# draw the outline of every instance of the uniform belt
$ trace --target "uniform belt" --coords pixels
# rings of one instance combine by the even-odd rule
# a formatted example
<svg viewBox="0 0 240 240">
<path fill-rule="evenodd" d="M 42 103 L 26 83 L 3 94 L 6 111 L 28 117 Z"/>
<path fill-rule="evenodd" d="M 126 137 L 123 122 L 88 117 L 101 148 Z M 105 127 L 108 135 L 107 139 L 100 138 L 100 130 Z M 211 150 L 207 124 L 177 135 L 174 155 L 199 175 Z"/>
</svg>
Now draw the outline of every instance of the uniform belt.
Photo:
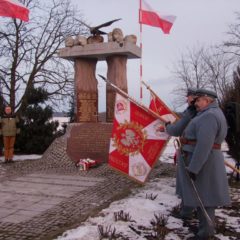
<svg viewBox="0 0 240 240">
<path fill-rule="evenodd" d="M 180 136 L 180 140 L 181 144 L 186 145 L 196 145 L 197 141 L 193 139 L 188 139 L 181 137 Z M 212 147 L 212 149 L 221 149 L 221 144 L 214 143 Z"/>
</svg>

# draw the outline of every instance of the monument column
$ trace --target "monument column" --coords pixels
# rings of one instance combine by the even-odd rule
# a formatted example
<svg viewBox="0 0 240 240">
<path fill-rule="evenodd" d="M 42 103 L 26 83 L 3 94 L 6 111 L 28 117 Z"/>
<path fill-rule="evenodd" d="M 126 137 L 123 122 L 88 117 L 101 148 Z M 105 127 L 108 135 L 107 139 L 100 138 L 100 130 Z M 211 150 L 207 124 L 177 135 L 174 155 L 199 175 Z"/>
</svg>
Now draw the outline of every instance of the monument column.
<svg viewBox="0 0 240 240">
<path fill-rule="evenodd" d="M 98 101 L 97 80 L 95 74 L 97 59 L 88 59 L 77 58 L 75 61 L 75 74 L 74 78 L 75 82 L 75 122 L 98 122 Z"/>
<path fill-rule="evenodd" d="M 127 58 L 129 57 L 122 55 L 113 55 L 115 56 L 110 56 L 106 58 L 107 64 L 108 65 L 107 78 L 109 80 L 114 84 L 127 93 L 128 92 L 127 83 Z M 106 121 L 108 122 L 112 122 L 114 118 L 114 109 L 116 92 L 111 86 L 107 84 L 106 87 Z"/>
<path fill-rule="evenodd" d="M 107 120 L 110 122 L 96 122 L 99 120 L 97 116 L 98 112 L 98 99 L 96 73 L 95 73 L 97 61 L 107 61 L 108 67 L 107 78 L 124 91 L 127 92 L 127 73 L 126 69 L 127 59 L 135 59 L 141 57 L 141 49 L 134 42 L 128 41 L 126 36 L 126 40 L 120 45 L 118 42 L 96 43 L 81 45 L 66 46 L 65 48 L 59 49 L 58 53 L 59 57 L 74 62 L 75 74 L 75 123 L 71 124 L 67 140 L 67 154 L 73 161 L 77 162 L 82 158 L 87 158 L 98 159 L 106 161 L 109 153 L 109 141 L 111 136 L 113 115 L 114 108 L 115 94 L 110 88 L 107 88 Z"/>
</svg>

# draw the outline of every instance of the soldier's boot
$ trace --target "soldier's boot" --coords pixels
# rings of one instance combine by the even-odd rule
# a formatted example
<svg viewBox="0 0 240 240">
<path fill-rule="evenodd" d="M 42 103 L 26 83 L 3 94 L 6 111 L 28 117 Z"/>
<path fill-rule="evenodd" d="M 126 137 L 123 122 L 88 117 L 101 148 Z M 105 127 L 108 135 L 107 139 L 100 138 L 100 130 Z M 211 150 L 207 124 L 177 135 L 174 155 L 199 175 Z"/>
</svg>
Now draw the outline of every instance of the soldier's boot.
<svg viewBox="0 0 240 240">
<path fill-rule="evenodd" d="M 181 210 L 180 211 L 180 217 L 184 219 L 191 219 L 193 216 L 194 208 L 192 207 L 182 206 Z"/>
<path fill-rule="evenodd" d="M 199 225 L 199 229 L 197 233 L 197 237 L 200 239 L 209 239 L 214 236 L 215 232 L 215 208 L 207 207 L 205 208 L 208 214 L 208 215 L 212 221 L 213 222 L 213 226 L 210 226 L 205 216 L 200 208 L 197 209 L 198 213 Z"/>
</svg>

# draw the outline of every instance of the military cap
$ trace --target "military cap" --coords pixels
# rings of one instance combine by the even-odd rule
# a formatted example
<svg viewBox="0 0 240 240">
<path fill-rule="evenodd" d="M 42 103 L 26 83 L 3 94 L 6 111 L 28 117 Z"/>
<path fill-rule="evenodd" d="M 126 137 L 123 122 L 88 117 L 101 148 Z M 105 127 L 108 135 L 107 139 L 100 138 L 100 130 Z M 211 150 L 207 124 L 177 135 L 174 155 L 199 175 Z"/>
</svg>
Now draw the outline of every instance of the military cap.
<svg viewBox="0 0 240 240">
<path fill-rule="evenodd" d="M 213 98 L 217 98 L 217 93 L 213 91 L 206 89 L 197 89 L 196 93 L 194 94 L 198 97 L 205 96 Z"/>
<path fill-rule="evenodd" d="M 195 92 L 199 89 L 193 87 L 189 87 L 187 90 L 187 96 L 194 95 L 197 93 Z"/>
</svg>

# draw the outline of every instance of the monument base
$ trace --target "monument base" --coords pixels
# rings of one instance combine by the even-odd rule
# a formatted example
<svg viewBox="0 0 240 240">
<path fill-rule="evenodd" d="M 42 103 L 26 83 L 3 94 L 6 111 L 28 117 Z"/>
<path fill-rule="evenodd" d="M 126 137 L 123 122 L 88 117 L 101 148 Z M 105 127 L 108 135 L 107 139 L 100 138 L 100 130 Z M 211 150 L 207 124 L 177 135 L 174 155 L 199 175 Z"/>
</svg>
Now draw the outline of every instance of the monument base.
<svg viewBox="0 0 240 240">
<path fill-rule="evenodd" d="M 99 160 L 103 162 L 107 162 L 108 158 L 109 150 L 110 139 L 112 131 L 112 123 L 103 123 L 97 122 L 99 123 L 73 123 L 69 125 L 67 141 L 67 154 L 73 162 L 77 162 L 81 159 L 85 158 L 89 158 Z"/>
</svg>

